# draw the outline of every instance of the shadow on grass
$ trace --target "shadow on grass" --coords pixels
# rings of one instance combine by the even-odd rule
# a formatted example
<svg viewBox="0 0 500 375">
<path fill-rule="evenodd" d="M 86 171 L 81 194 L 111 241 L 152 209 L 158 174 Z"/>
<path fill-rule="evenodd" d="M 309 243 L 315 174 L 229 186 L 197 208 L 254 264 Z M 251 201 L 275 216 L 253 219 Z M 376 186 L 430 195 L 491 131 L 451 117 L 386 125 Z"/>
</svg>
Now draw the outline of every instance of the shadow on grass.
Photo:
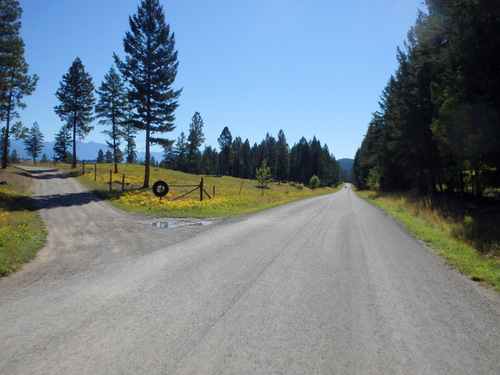
<svg viewBox="0 0 500 375">
<path fill-rule="evenodd" d="M 10 193 L 6 193 L 0 190 L 0 208 L 4 210 L 9 212 L 20 211 L 32 211 L 36 210 L 35 202 L 34 198 L 28 196 L 17 194 Z"/>
</svg>

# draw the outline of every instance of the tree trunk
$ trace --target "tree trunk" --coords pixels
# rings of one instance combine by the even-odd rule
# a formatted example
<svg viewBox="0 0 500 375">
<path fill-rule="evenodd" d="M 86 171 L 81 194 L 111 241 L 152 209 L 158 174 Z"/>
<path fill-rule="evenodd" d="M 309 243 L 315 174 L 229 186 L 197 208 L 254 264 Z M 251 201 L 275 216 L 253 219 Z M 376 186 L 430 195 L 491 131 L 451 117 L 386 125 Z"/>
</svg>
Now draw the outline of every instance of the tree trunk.
<svg viewBox="0 0 500 375">
<path fill-rule="evenodd" d="M 72 169 L 75 169 L 76 167 L 76 119 L 75 117 L 73 127 L 73 150 L 72 165 Z M 75 116 L 76 117 L 76 114 Z"/>
<path fill-rule="evenodd" d="M 9 146 L 8 148 L 9 141 L 10 121 L 10 117 L 12 101 L 12 88 L 9 92 L 8 105 L 7 110 L 6 123 L 4 141 L 2 164 L 2 169 L 6 169 L 7 167 L 8 156 Z"/>
<path fill-rule="evenodd" d="M 143 187 L 144 189 L 149 188 L 150 165 L 150 128 L 148 123 L 146 130 L 146 140 L 145 161 L 145 174 Z"/>
</svg>

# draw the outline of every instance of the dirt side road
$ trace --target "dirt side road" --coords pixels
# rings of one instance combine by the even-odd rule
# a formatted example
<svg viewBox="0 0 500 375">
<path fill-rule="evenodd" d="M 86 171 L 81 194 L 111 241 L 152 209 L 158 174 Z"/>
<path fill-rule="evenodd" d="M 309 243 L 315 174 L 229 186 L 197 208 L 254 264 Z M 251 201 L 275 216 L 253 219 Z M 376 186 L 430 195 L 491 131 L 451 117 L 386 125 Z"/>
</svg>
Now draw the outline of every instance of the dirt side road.
<svg viewBox="0 0 500 375">
<path fill-rule="evenodd" d="M 168 231 L 155 224 L 173 221 L 167 218 L 156 218 L 122 211 L 96 197 L 76 180 L 54 169 L 31 167 L 22 167 L 36 179 L 35 192 L 36 202 L 48 231 L 47 244 L 39 253 L 34 261 L 24 267 L 24 270 L 4 280 L 0 280 L 0 289 L 9 288 L 15 285 L 27 285 L 39 282 L 40 280 L 57 279 L 86 271 L 94 266 L 106 264 L 127 257 L 149 253 L 191 237 L 206 228 L 201 227 L 202 220 L 179 221 L 185 226 L 175 231 Z M 221 222 L 219 218 L 211 222 Z"/>
<path fill-rule="evenodd" d="M 29 268 L 0 283 L 0 373 L 21 374 L 343 374 L 499 374 L 500 369 L 500 305 L 480 287 L 446 266 L 396 222 L 346 189 L 331 195 L 293 203 L 240 219 L 210 226 L 167 229 L 151 227 L 143 216 L 125 214 L 96 200 L 85 191 L 74 193 L 74 181 L 46 171 L 40 174 L 40 193 L 45 221 L 57 210 L 58 224 L 49 224 L 68 231 L 62 238 L 50 236 L 47 246 Z M 64 190 L 54 193 L 53 182 Z"/>
</svg>

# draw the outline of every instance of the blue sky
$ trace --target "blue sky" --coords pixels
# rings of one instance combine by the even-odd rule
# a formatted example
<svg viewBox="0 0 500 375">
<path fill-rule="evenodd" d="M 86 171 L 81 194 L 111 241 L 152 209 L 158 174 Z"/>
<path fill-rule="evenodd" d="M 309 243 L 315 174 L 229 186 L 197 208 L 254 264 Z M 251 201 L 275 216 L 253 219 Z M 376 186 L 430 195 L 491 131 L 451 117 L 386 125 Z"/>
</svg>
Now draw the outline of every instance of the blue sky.
<svg viewBox="0 0 500 375">
<path fill-rule="evenodd" d="M 420 0 L 161 0 L 168 23 L 175 34 L 180 63 L 174 89 L 183 88 L 176 114 L 176 129 L 164 136 L 175 141 L 182 130 L 187 134 L 193 113 L 199 111 L 204 121 L 205 144 L 218 148 L 217 139 L 226 125 L 235 136 L 260 144 L 268 132 L 275 137 L 282 128 L 291 148 L 303 135 L 308 141 L 315 135 L 336 158 L 352 158 L 362 141 L 373 112 L 377 110 L 379 97 L 388 80 L 397 67 L 396 48 L 402 46 L 408 31 L 415 23 L 418 9 L 425 10 Z M 23 10 L 21 35 L 25 43 L 25 57 L 30 67 L 30 74 L 36 73 L 40 77 L 37 90 L 24 100 L 28 107 L 20 112 L 23 125 L 29 127 L 37 121 L 46 141 L 52 141 L 63 124 L 52 108 L 59 104 L 55 95 L 63 76 L 78 56 L 98 88 L 113 62 L 113 51 L 123 58 L 123 37 L 129 28 L 128 17 L 136 12 L 140 0 L 19 0 Z M 104 143 L 105 136 L 100 132 L 106 128 L 95 121 L 95 128 L 84 140 Z M 137 140 L 138 151 L 144 151 L 144 136 L 139 134 Z"/>
</svg>

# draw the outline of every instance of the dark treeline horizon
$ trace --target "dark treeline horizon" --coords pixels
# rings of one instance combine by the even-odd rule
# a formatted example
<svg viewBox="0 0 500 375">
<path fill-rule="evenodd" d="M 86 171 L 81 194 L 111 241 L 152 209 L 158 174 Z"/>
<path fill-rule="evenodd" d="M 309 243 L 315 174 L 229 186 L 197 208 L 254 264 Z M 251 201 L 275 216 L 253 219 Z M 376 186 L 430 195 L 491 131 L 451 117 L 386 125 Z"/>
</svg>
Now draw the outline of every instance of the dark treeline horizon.
<svg viewBox="0 0 500 375">
<path fill-rule="evenodd" d="M 327 145 L 323 145 L 315 136 L 309 142 L 303 137 L 290 148 L 287 142 L 284 132 L 280 130 L 277 138 L 267 133 L 265 137 L 259 144 L 255 143 L 251 145 L 248 139 L 244 140 L 237 135 L 234 139 L 228 127 L 224 128 L 218 140 L 220 151 L 207 144 L 202 151 L 190 147 L 192 139 L 197 139 L 193 135 L 193 126 L 191 126 L 189 138 L 182 132 L 173 146 L 165 149 L 163 160 L 158 165 L 162 167 L 194 174 L 217 175 L 223 175 L 240 178 L 254 179 L 258 169 L 266 159 L 274 180 L 299 182 L 307 185 L 314 174 L 319 178 L 322 186 L 337 186 L 343 178 L 341 169 L 334 156 L 330 152 Z"/>
</svg>

